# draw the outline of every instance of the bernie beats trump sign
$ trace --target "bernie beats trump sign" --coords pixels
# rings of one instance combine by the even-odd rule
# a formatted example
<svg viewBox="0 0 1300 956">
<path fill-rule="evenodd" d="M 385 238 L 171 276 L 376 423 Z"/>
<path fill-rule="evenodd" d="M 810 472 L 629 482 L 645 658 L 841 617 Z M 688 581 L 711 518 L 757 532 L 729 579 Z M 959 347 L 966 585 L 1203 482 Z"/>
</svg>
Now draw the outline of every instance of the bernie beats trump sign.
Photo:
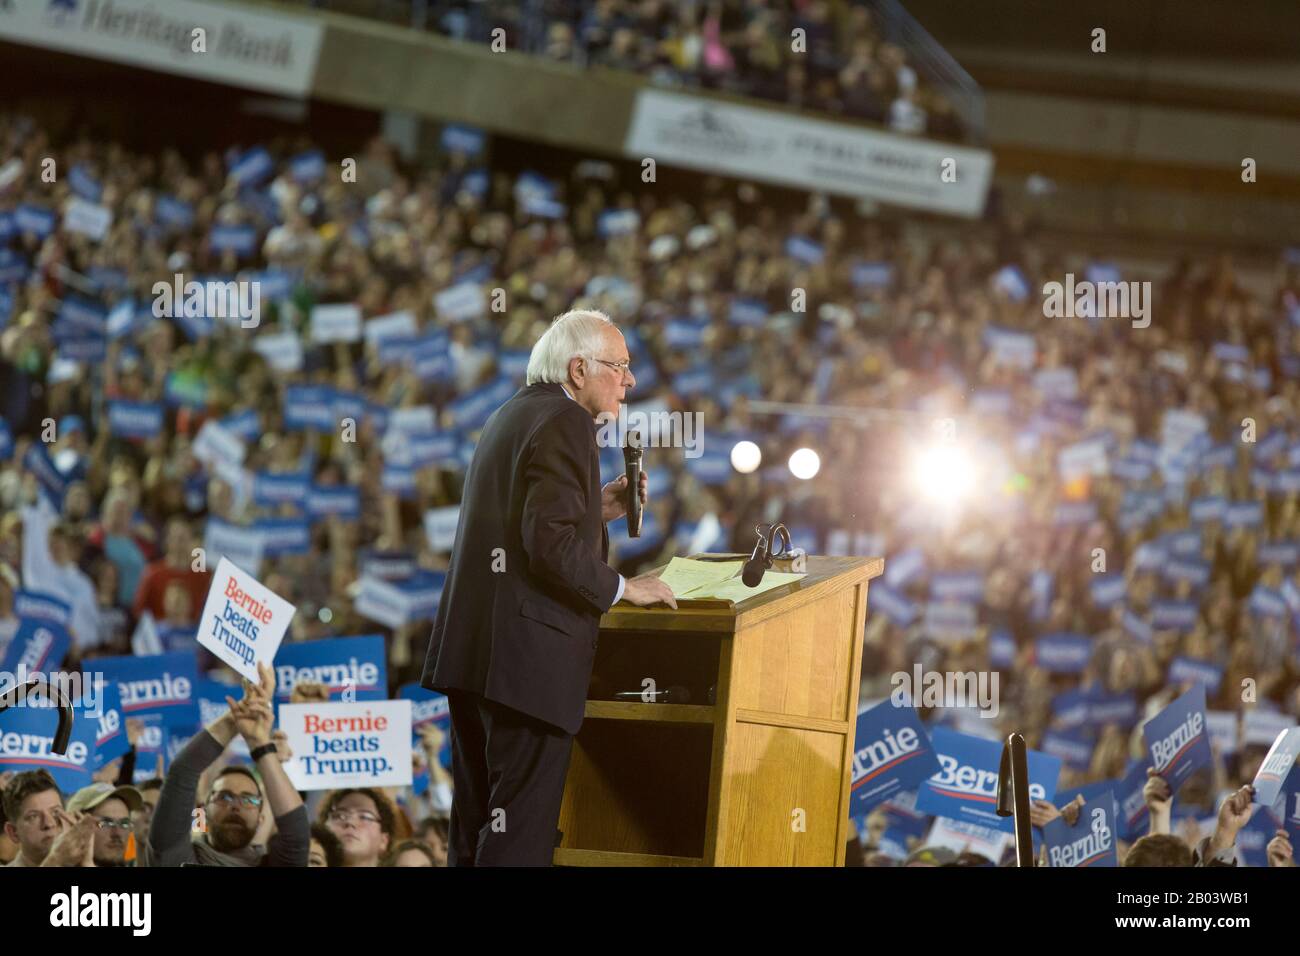
<svg viewBox="0 0 1300 956">
<path fill-rule="evenodd" d="M 258 663 L 271 663 L 296 609 L 223 556 L 218 564 L 204 607 L 197 635 L 198 642 L 244 677 L 255 683 L 259 680 Z"/>
<path fill-rule="evenodd" d="M 286 772 L 296 789 L 305 791 L 350 787 L 409 786 L 412 782 L 411 735 L 412 716 L 410 699 L 346 703 L 285 704 L 280 707 L 280 727 L 286 732 L 293 757 L 285 765 Z"/>
</svg>

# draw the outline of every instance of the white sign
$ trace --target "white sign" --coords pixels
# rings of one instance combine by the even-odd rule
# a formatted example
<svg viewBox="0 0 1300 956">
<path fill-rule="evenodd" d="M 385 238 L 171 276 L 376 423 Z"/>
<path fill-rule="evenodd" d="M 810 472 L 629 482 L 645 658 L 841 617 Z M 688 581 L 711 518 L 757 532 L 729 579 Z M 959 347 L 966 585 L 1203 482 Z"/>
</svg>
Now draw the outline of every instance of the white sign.
<svg viewBox="0 0 1300 956">
<path fill-rule="evenodd" d="M 472 282 L 463 282 L 441 291 L 434 296 L 434 305 L 440 315 L 452 321 L 464 321 L 482 315 L 486 310 L 486 298 L 481 286 Z"/>
<path fill-rule="evenodd" d="M 104 0 L 57 3 L 49 0 L 8 0 L 0 5 L 0 37 L 18 43 L 58 50 L 218 83 L 302 97 L 310 91 L 323 34 L 323 24 L 313 19 L 258 12 L 246 7 L 185 0 Z M 196 49 L 195 29 L 203 29 L 203 50 Z"/>
<path fill-rule="evenodd" d="M 215 421 L 208 421 L 203 425 L 191 446 L 191 454 L 210 469 L 217 460 L 230 464 L 237 465 L 242 464 L 246 451 L 244 442 L 237 436 Z"/>
<path fill-rule="evenodd" d="M 281 372 L 295 372 L 301 370 L 303 363 L 303 351 L 300 337 L 292 332 L 257 335 L 252 342 L 252 347 L 275 370 Z"/>
<path fill-rule="evenodd" d="M 362 333 L 361 312 L 360 307 L 354 304 L 345 303 L 314 306 L 311 313 L 311 339 L 312 343 L 355 342 L 360 340 Z"/>
<path fill-rule="evenodd" d="M 367 343 L 376 346 L 382 341 L 390 338 L 413 337 L 417 335 L 417 327 L 414 315 L 409 309 L 370 319 L 364 325 L 364 335 Z"/>
<path fill-rule="evenodd" d="M 112 212 L 107 207 L 88 202 L 78 197 L 73 197 L 64 209 L 63 229 L 68 232 L 86 235 L 99 242 L 104 238 L 112 222 Z"/>
<path fill-rule="evenodd" d="M 995 863 L 999 862 L 1006 849 L 1013 841 L 1014 835 L 990 828 L 952 819 L 940 817 L 935 820 L 924 845 L 949 848 L 956 853 L 971 852 L 981 855 Z"/>
<path fill-rule="evenodd" d="M 271 664 L 296 609 L 224 557 L 217 566 L 198 627 L 197 641 L 240 674 L 254 682 L 258 681 L 257 664 Z"/>
<path fill-rule="evenodd" d="M 411 742 L 412 734 L 411 701 L 406 699 L 347 703 L 283 704 L 279 712 L 279 726 L 286 733 L 293 758 L 284 765 L 287 774 L 296 789 L 306 791 L 353 787 L 409 786 L 412 782 Z"/>
<path fill-rule="evenodd" d="M 450 552 L 453 546 L 459 517 L 459 505 L 427 510 L 424 515 L 424 528 L 431 550 L 435 552 Z"/>
<path fill-rule="evenodd" d="M 629 157 L 654 156 L 659 163 L 747 178 L 974 218 L 982 213 L 994 166 L 990 151 L 919 139 L 850 124 L 810 119 L 787 113 L 645 88 L 639 92 L 623 151 Z M 952 181 L 944 181 L 944 169 L 952 169 Z"/>
<path fill-rule="evenodd" d="M 359 589 L 353 604 L 354 611 L 362 616 L 394 629 L 400 628 L 410 620 L 413 603 L 408 595 L 390 582 L 371 575 L 364 575 L 359 580 Z"/>
</svg>

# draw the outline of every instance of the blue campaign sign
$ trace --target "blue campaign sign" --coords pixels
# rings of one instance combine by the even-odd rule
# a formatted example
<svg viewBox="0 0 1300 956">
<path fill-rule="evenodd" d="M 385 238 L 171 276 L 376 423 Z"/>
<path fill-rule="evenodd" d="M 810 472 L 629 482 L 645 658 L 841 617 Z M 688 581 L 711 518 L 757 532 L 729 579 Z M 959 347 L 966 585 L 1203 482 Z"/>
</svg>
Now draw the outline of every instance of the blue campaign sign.
<svg viewBox="0 0 1300 956">
<path fill-rule="evenodd" d="M 1086 803 L 1092 802 L 1103 794 L 1110 793 L 1113 805 L 1118 809 L 1118 802 L 1115 798 L 1115 792 L 1121 787 L 1121 780 L 1109 779 L 1074 788 L 1062 789 L 1056 795 L 1054 802 L 1058 807 L 1063 807 L 1069 804 L 1078 796 L 1083 796 Z"/>
<path fill-rule="evenodd" d="M 989 666 L 994 669 L 1008 669 L 1013 666 L 1017 649 L 1014 639 L 1008 631 L 1001 629 L 991 631 L 988 637 L 989 651 Z"/>
<path fill-rule="evenodd" d="M 105 681 L 99 691 L 98 714 L 85 714 L 86 719 L 96 724 L 96 754 L 94 766 L 97 770 L 107 763 L 125 754 L 131 748 L 126 729 L 125 715 L 122 710 L 120 688 L 115 682 Z M 76 719 L 80 720 L 83 716 L 79 709 Z"/>
<path fill-rule="evenodd" d="M 1117 813 L 1117 828 L 1120 838 L 1128 842 L 1132 842 L 1147 832 L 1150 823 L 1149 810 L 1146 805 L 1143 793 L 1147 780 L 1146 765 L 1145 761 L 1138 761 L 1129 770 L 1118 784 L 1115 793 L 1115 798 Z"/>
<path fill-rule="evenodd" d="M 960 572 L 936 572 L 930 578 L 930 600 L 958 600 L 979 602 L 983 600 L 985 591 L 985 575 L 980 571 Z"/>
<path fill-rule="evenodd" d="M 51 621 L 20 618 L 20 624 L 9 644 L 3 659 L 0 663 L 0 672 L 18 676 L 18 681 L 25 681 L 27 675 L 35 673 L 47 673 L 58 668 L 70 647 L 71 639 L 64 627 Z"/>
<path fill-rule="evenodd" d="M 1136 723 L 1138 716 L 1138 707 L 1136 697 L 1133 693 L 1120 693 L 1114 694 L 1098 692 L 1089 695 L 1087 707 L 1087 725 L 1094 729 L 1100 729 L 1108 725 L 1116 725 L 1124 729 L 1129 729 Z"/>
<path fill-rule="evenodd" d="M 1095 575 L 1090 582 L 1090 591 L 1093 604 L 1098 607 L 1105 608 L 1117 604 L 1125 599 L 1127 592 L 1127 583 L 1125 577 L 1120 574 Z"/>
<path fill-rule="evenodd" d="M 159 223 L 178 230 L 186 230 L 192 226 L 195 214 L 192 206 L 169 195 L 161 194 L 154 201 L 154 216 Z"/>
<path fill-rule="evenodd" d="M 255 185 L 270 176 L 274 170 L 273 160 L 265 147 L 257 146 L 236 155 L 238 156 L 229 165 L 229 175 L 241 186 Z"/>
<path fill-rule="evenodd" d="M 69 482 L 56 467 L 49 455 L 48 446 L 42 442 L 33 442 L 29 446 L 23 462 L 25 468 L 34 474 L 40 487 L 56 510 L 61 510 L 64 494 Z"/>
<path fill-rule="evenodd" d="M 108 403 L 108 413 L 110 433 L 119 437 L 145 439 L 155 437 L 161 432 L 163 425 L 163 408 L 161 402 L 145 402 L 122 400 L 113 400 Z"/>
<path fill-rule="evenodd" d="M 444 740 L 439 752 L 439 761 L 445 769 L 450 769 L 451 762 L 449 702 L 445 695 L 425 688 L 413 682 L 402 685 L 398 690 L 398 699 L 408 699 L 412 701 L 412 719 L 413 743 L 418 742 L 420 728 L 431 723 L 437 725 L 444 732 Z"/>
<path fill-rule="evenodd" d="M 20 619 L 29 619 L 50 622 L 67 629 L 71 622 L 71 608 L 69 604 L 51 595 L 29 590 L 15 591 L 13 609 L 14 616 Z"/>
<path fill-rule="evenodd" d="M 850 814 L 865 813 L 901 792 L 914 789 L 923 781 L 937 773 L 940 768 L 934 749 L 914 707 L 895 704 L 892 699 L 887 699 L 858 715 L 852 773 Z"/>
<path fill-rule="evenodd" d="M 309 473 L 302 471 L 283 473 L 274 473 L 262 471 L 255 475 L 253 487 L 253 499 L 255 504 L 265 506 L 275 506 L 288 503 L 301 509 L 305 506 L 311 485 L 311 477 Z"/>
<path fill-rule="evenodd" d="M 1235 841 L 1237 864 L 1242 866 L 1263 868 L 1268 866 L 1267 855 L 1267 845 L 1273 839 L 1281 824 L 1268 807 L 1258 806 L 1254 810 L 1247 824 L 1238 831 Z M 1297 836 L 1292 832 L 1291 839 L 1294 845 Z M 1288 820 L 1285 827 L 1290 831 L 1291 827 Z"/>
<path fill-rule="evenodd" d="M 724 485 L 729 481 L 733 474 L 729 451 L 715 447 L 706 450 L 696 457 L 686 459 L 686 470 L 699 482 L 708 486 Z"/>
<path fill-rule="evenodd" d="M 70 794 L 91 783 L 95 764 L 96 722 L 86 719 L 74 719 L 70 741 L 65 754 L 56 754 L 51 749 L 58 724 L 58 713 L 54 708 L 41 706 L 11 707 L 0 714 L 0 772 L 10 771 L 19 772 L 42 769 L 49 771 L 63 794 Z"/>
<path fill-rule="evenodd" d="M 1043 828 L 1049 867 L 1117 867 L 1115 807 L 1113 793 L 1108 790 L 1081 808 L 1074 826 L 1070 826 L 1063 817 L 1055 819 Z"/>
<path fill-rule="evenodd" d="M 289 160 L 290 175 L 299 183 L 311 183 L 323 178 L 325 173 L 325 155 L 319 151 L 309 151 L 295 156 Z"/>
<path fill-rule="evenodd" d="M 354 700 L 387 700 L 387 677 L 384 638 L 379 635 L 350 637 L 336 637 L 281 644 L 274 661 L 277 703 L 288 703 L 294 685 L 300 681 L 310 681 L 322 684 L 329 688 L 331 700 L 344 700 L 346 695 L 355 694 Z"/>
<path fill-rule="evenodd" d="M 95 658 L 86 662 L 92 673 L 102 674 L 106 681 L 116 681 L 120 687 L 123 716 L 130 718 L 156 715 L 165 725 L 183 727 L 195 724 L 198 719 L 198 710 L 194 695 L 194 686 L 197 679 L 197 656 L 192 650 L 154 655 Z"/>
<path fill-rule="evenodd" d="M 442 148 L 449 152 L 457 152 L 469 156 L 475 156 L 482 152 L 486 141 L 486 132 L 479 128 L 461 124 L 447 124 L 443 128 L 440 140 Z"/>
<path fill-rule="evenodd" d="M 1093 743 L 1084 730 L 1049 730 L 1044 733 L 1040 743 L 1043 752 L 1061 759 L 1064 765 L 1072 769 L 1085 771 L 1090 767 L 1093 750 Z"/>
<path fill-rule="evenodd" d="M 1167 676 L 1167 682 L 1174 685 L 1194 683 L 1199 683 L 1205 686 L 1207 693 L 1213 693 L 1217 691 L 1223 679 L 1223 669 L 1211 663 L 1179 655 L 1171 662 Z"/>
<path fill-rule="evenodd" d="M 918 574 L 924 574 L 926 566 L 924 553 L 920 549 L 911 548 L 904 551 L 891 555 L 886 562 L 886 567 L 883 577 L 883 582 L 892 588 L 902 588 Z"/>
<path fill-rule="evenodd" d="M 314 484 L 309 493 L 307 503 L 308 514 L 313 521 L 335 515 L 344 520 L 358 520 L 360 516 L 360 488 L 355 486 Z"/>
<path fill-rule="evenodd" d="M 1209 766 L 1212 758 L 1206 716 L 1206 690 L 1204 685 L 1198 684 L 1173 702 L 1143 726 L 1143 732 L 1153 767 L 1169 783 L 1171 790 L 1176 793 L 1183 783 L 1198 769 Z"/>
<path fill-rule="evenodd" d="M 451 402 L 447 407 L 453 427 L 469 431 L 480 429 L 494 411 L 514 394 L 518 387 L 509 376 L 499 376 L 495 380 Z"/>
<path fill-rule="evenodd" d="M 256 250 L 257 236 L 256 229 L 251 225 L 214 225 L 209 232 L 209 244 L 212 252 L 233 252 L 240 257 L 251 257 Z"/>
<path fill-rule="evenodd" d="M 1162 600 L 1153 602 L 1150 624 L 1157 630 L 1167 630 L 1188 631 L 1194 628 L 1199 614 L 1199 606 L 1195 600 Z"/>
<path fill-rule="evenodd" d="M 285 430 L 304 430 L 308 429 L 331 430 L 335 427 L 335 420 L 332 413 L 333 397 L 333 390 L 326 386 L 291 385 L 286 388 L 282 408 Z"/>
<path fill-rule="evenodd" d="M 918 811 L 985 826 L 1009 833 L 1014 832 L 1012 817 L 998 817 L 995 811 L 996 790 L 1002 743 L 938 727 L 930 736 L 941 766 L 940 772 L 920 784 L 916 805 Z M 1052 801 L 1061 767 L 1061 759 L 1035 751 L 1028 752 L 1029 789 L 1031 799 Z"/>
<path fill-rule="evenodd" d="M 1300 726 L 1279 733 L 1267 754 L 1253 782 L 1255 792 L 1254 801 L 1267 807 L 1273 806 L 1284 789 L 1294 788 L 1295 784 L 1288 784 L 1289 779 L 1300 777 L 1293 771 L 1300 748 Z"/>
<path fill-rule="evenodd" d="M 1051 704 L 1052 726 L 1059 729 L 1066 730 L 1082 727 L 1087 723 L 1090 695 L 1086 689 L 1074 689 L 1061 692 L 1052 698 Z"/>
<path fill-rule="evenodd" d="M 253 527 L 262 540 L 264 559 L 286 555 L 305 554 L 310 550 L 311 529 L 307 517 L 299 518 L 265 518 L 254 522 Z"/>
<path fill-rule="evenodd" d="M 1085 669 L 1092 654 L 1092 641 L 1086 635 L 1062 632 L 1045 635 L 1035 641 L 1035 662 L 1038 666 L 1051 673 L 1080 673 Z"/>
<path fill-rule="evenodd" d="M 734 325 L 760 327 L 766 322 L 769 310 L 766 304 L 758 299 L 737 297 L 732 299 L 729 310 L 729 322 Z"/>
</svg>

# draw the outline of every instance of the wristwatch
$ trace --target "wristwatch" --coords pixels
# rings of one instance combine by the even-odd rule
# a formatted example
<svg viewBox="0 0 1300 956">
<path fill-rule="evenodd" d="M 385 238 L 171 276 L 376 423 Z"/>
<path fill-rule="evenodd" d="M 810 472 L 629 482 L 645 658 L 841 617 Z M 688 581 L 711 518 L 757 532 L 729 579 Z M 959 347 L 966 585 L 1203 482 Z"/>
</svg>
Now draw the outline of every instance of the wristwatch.
<svg viewBox="0 0 1300 956">
<path fill-rule="evenodd" d="M 277 749 L 275 742 L 268 742 L 250 750 L 250 759 L 255 763 L 265 755 L 275 753 Z"/>
</svg>

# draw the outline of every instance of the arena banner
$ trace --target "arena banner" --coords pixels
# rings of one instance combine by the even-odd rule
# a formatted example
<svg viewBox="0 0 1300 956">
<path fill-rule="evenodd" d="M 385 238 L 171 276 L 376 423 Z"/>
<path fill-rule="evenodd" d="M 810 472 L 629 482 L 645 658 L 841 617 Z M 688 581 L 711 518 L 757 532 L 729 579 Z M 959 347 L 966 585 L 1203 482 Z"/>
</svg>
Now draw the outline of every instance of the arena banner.
<svg viewBox="0 0 1300 956">
<path fill-rule="evenodd" d="M 241 675 L 253 682 L 259 681 L 258 664 L 272 662 L 296 609 L 223 556 L 219 562 L 205 602 L 198 630 L 198 642 Z"/>
<path fill-rule="evenodd" d="M 635 159 L 653 158 L 658 163 L 884 202 L 894 205 L 971 218 L 982 214 L 994 167 L 990 151 L 898 135 L 884 130 L 801 117 L 794 114 L 653 89 L 639 91 L 622 152 Z"/>
<path fill-rule="evenodd" d="M 286 704 L 280 708 L 280 726 L 286 733 L 293 758 L 284 764 L 286 773 L 296 789 L 305 791 L 349 787 L 409 786 L 413 778 L 411 751 L 412 706 L 410 700 L 386 700 L 349 703 Z"/>
<path fill-rule="evenodd" d="M 254 10 L 233 4 L 172 0 L 164 4 L 149 0 L 11 0 L 0 5 L 0 38 L 27 45 L 86 56 L 203 80 L 292 96 L 304 96 L 310 91 L 323 35 L 323 25 L 313 20 Z"/>
</svg>

